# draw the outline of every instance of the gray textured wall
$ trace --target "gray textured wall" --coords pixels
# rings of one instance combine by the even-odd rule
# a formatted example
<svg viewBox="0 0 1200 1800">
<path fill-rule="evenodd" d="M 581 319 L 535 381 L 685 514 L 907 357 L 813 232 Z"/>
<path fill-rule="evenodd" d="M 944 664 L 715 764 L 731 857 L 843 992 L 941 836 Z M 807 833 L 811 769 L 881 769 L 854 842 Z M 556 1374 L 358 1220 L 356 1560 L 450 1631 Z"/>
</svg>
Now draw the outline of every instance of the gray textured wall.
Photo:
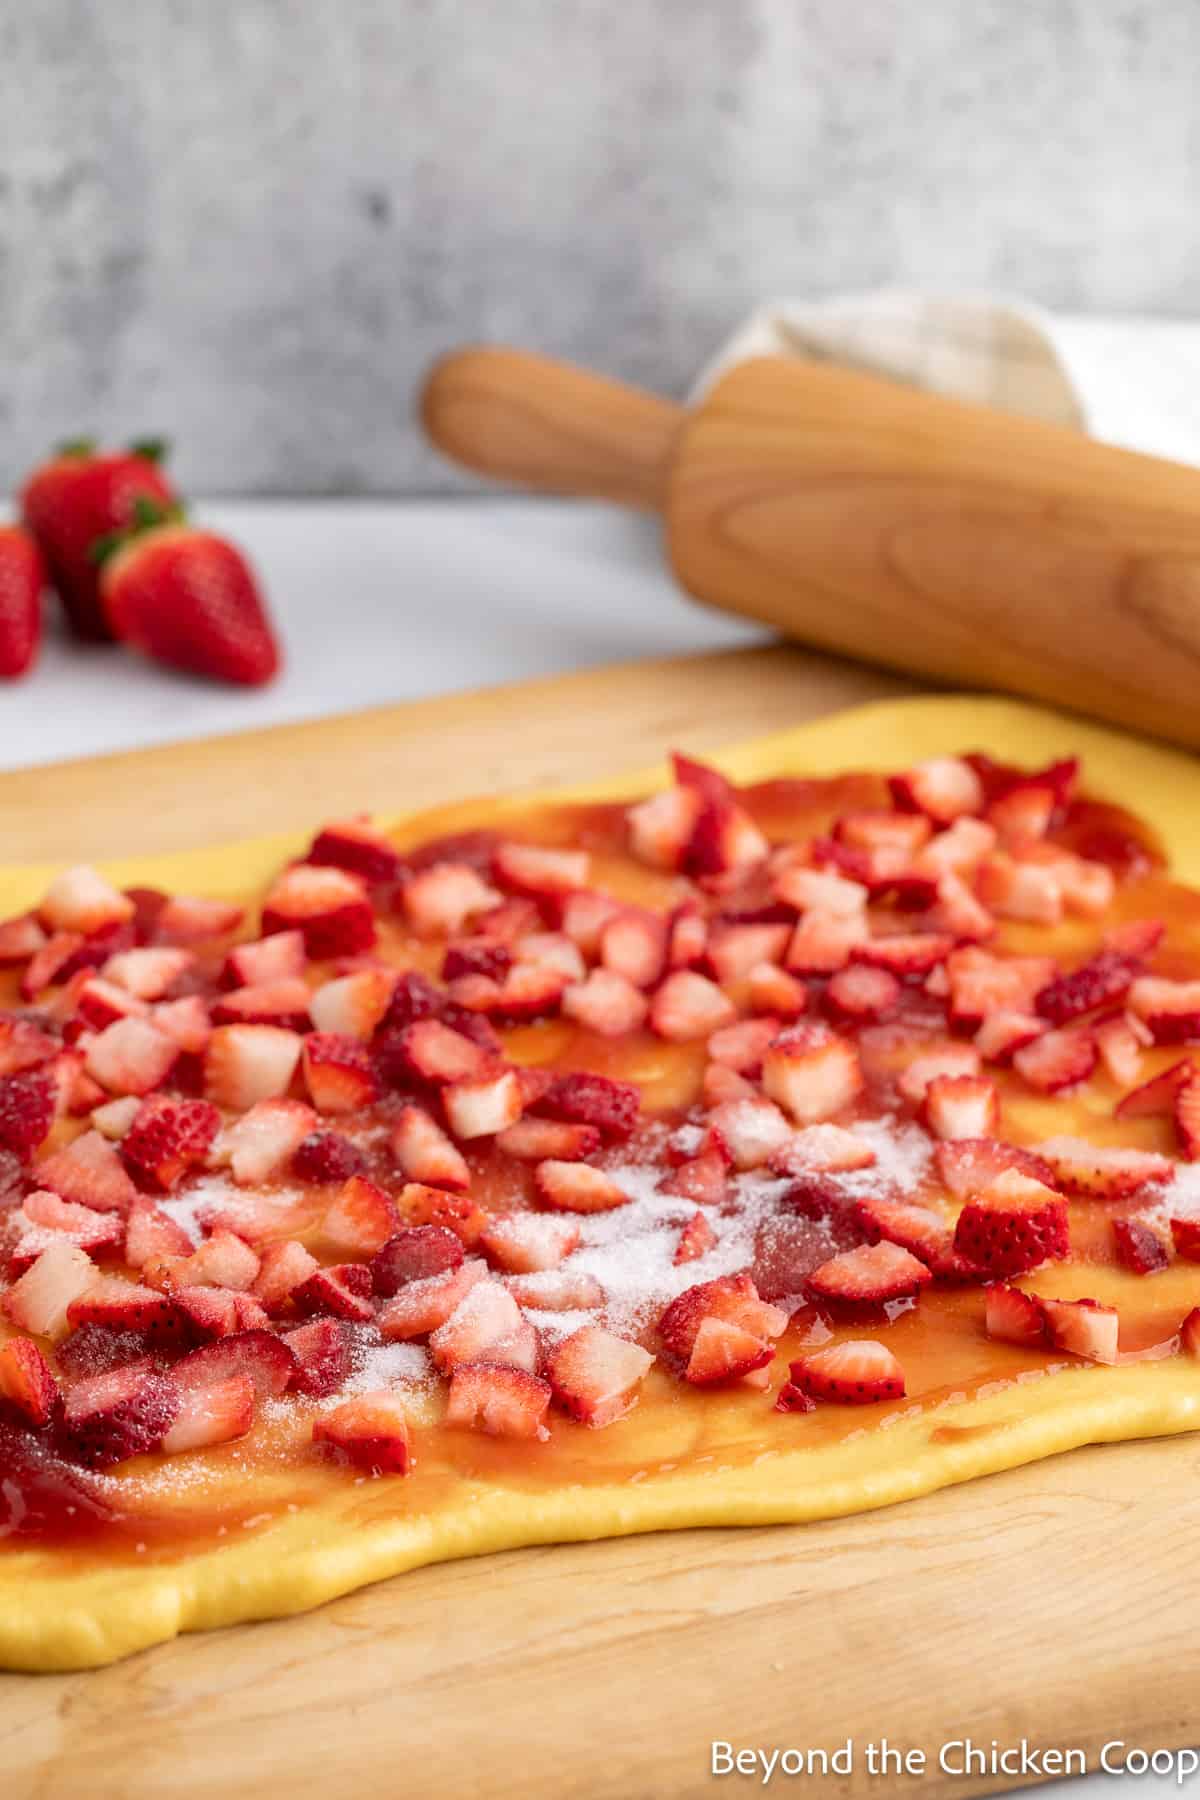
<svg viewBox="0 0 1200 1800">
<path fill-rule="evenodd" d="M 514 338 L 677 391 L 756 297 L 780 289 L 814 295 L 888 281 L 1003 286 L 1064 307 L 1185 313 L 1195 308 L 1200 274 L 1199 6 L 1195 0 L 0 0 L 0 456 L 6 483 L 50 440 L 92 425 L 112 434 L 161 427 L 176 435 L 182 477 L 207 491 L 391 491 L 452 485 L 412 429 L 411 388 L 430 356 L 463 337 Z"/>
</svg>

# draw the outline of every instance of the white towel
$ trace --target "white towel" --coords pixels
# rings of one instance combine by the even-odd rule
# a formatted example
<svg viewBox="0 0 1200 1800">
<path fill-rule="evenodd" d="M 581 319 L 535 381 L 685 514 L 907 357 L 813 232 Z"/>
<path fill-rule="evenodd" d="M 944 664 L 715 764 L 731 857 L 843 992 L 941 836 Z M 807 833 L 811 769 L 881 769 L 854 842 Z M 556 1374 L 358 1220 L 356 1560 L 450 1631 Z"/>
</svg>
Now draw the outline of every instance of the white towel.
<svg viewBox="0 0 1200 1800">
<path fill-rule="evenodd" d="M 814 302 L 775 302 L 758 309 L 699 378 L 699 392 L 734 363 L 757 354 L 784 354 L 840 362 L 945 394 L 1079 428 L 1113 444 L 1200 465 L 1200 325 L 1145 319 L 1088 318 L 1053 314 L 1027 304 L 984 296 L 923 294 L 895 289 Z"/>
</svg>

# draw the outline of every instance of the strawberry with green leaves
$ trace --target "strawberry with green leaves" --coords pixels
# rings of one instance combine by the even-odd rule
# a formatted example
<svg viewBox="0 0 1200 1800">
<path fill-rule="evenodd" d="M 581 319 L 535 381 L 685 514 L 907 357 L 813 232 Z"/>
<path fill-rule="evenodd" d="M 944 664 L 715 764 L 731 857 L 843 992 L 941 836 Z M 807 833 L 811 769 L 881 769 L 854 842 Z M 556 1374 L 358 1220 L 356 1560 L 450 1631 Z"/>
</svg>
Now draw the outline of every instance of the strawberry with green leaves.
<svg viewBox="0 0 1200 1800">
<path fill-rule="evenodd" d="M 139 501 L 164 509 L 174 506 L 177 496 L 161 465 L 166 447 L 154 440 L 135 444 L 124 450 L 101 452 L 90 439 L 66 444 L 29 475 L 20 498 L 25 526 L 36 540 L 73 632 L 81 638 L 102 642 L 114 636 L 100 599 L 98 566 L 93 553 L 97 542 L 134 525 Z"/>
<path fill-rule="evenodd" d="M 34 539 L 19 525 L 0 525 L 0 677 L 13 678 L 25 674 L 36 659 L 41 637 L 41 599 L 46 577 L 43 559 Z"/>
</svg>

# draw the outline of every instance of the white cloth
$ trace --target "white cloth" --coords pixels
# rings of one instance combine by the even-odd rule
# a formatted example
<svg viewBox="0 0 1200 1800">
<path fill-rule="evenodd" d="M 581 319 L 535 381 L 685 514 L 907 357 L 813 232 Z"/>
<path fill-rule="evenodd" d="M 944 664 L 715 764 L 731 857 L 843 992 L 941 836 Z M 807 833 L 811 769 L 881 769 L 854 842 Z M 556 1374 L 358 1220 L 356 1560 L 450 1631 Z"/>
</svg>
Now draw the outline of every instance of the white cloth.
<svg viewBox="0 0 1200 1800">
<path fill-rule="evenodd" d="M 1031 305 L 995 297 L 883 290 L 816 302 L 772 302 L 758 309 L 701 375 L 698 394 L 735 363 L 757 354 L 784 354 L 843 363 L 954 397 L 1081 428 L 1108 443 L 1200 465 L 1200 324 L 1159 320 L 1091 318 L 1052 314 Z"/>
</svg>

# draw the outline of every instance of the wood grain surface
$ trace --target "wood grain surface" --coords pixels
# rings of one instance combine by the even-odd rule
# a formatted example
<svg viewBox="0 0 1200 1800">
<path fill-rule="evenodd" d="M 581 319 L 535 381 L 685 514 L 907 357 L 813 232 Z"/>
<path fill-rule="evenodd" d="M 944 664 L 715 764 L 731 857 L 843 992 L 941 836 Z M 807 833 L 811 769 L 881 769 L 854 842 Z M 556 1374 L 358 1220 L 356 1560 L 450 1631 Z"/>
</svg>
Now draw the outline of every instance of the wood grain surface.
<svg viewBox="0 0 1200 1800">
<path fill-rule="evenodd" d="M 1186 1743 L 1197 1735 L 1193 1548 L 1200 1530 L 1200 1442 L 1188 1438 L 1087 1450 L 879 1512 L 807 1527 L 698 1531 L 518 1552 L 412 1572 L 297 1618 L 180 1639 L 94 1673 L 0 1677 L 0 1791 L 7 1800 L 183 1800 L 376 1795 L 395 1800 L 679 1800 L 708 1793 L 711 1740 L 769 1748 L 857 1744 L 851 1779 L 773 1785 L 832 1796 L 972 1796 L 1014 1784 L 938 1774 L 938 1747 L 957 1737 L 1085 1748 L 1122 1736 L 1151 1746 Z M 330 721 L 0 778 L 4 848 L 25 858 L 173 847 L 300 823 L 352 805 L 394 807 L 466 796 L 483 788 L 576 780 L 652 759 L 674 742 L 701 749 L 897 689 L 883 678 L 779 649 L 620 669 Z M 931 1753 L 924 1781 L 868 1780 L 864 1747 L 883 1738 Z M 749 1779 L 729 1779 L 725 1791 L 759 1791 Z"/>
</svg>

